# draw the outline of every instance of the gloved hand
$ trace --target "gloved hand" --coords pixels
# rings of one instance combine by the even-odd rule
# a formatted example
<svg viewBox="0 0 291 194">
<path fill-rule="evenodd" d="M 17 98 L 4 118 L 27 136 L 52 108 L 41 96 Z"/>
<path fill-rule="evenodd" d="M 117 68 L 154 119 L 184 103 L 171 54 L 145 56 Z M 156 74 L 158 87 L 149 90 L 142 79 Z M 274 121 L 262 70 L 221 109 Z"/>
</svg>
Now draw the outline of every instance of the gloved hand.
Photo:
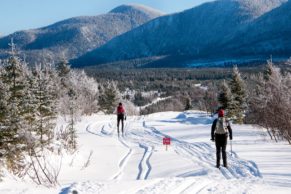
<svg viewBox="0 0 291 194">
<path fill-rule="evenodd" d="M 214 139 L 209 139 L 214 142 L 216 140 Z"/>
<path fill-rule="evenodd" d="M 125 115 L 124 120 L 126 120 L 126 116 Z"/>
</svg>

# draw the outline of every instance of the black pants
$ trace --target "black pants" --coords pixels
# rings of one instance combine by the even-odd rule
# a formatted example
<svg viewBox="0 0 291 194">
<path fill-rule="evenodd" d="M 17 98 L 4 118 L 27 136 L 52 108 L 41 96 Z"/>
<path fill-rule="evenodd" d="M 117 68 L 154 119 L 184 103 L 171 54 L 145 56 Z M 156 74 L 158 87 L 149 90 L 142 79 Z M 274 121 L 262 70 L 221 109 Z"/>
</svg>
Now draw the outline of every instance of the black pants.
<svg viewBox="0 0 291 194">
<path fill-rule="evenodd" d="M 216 151 L 216 158 L 217 160 L 216 167 L 219 167 L 220 166 L 220 162 L 221 154 L 222 153 L 223 164 L 225 168 L 226 166 L 227 168 L 227 158 L 226 153 L 227 139 L 228 135 L 226 134 L 215 134 Z"/>
<path fill-rule="evenodd" d="M 117 130 L 119 134 L 119 125 L 121 121 L 122 127 L 122 134 L 124 131 L 124 116 L 125 115 L 121 114 L 117 116 Z"/>
</svg>

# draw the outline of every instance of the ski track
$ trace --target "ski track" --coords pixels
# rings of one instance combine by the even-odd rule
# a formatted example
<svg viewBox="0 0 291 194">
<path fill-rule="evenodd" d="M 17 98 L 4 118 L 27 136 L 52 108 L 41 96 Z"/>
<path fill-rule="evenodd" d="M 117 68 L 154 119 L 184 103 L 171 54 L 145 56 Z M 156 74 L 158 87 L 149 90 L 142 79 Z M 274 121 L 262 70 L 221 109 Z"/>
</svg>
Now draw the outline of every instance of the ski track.
<svg viewBox="0 0 291 194">
<path fill-rule="evenodd" d="M 153 147 L 149 146 L 145 144 L 138 143 L 140 139 L 139 138 L 138 136 L 133 134 L 133 133 L 128 132 L 131 130 L 131 123 L 134 123 L 134 121 L 130 122 L 126 122 L 124 128 L 124 132 L 125 133 L 120 136 L 118 136 L 118 139 L 121 143 L 124 146 L 129 150 L 128 152 L 119 163 L 119 172 L 112 178 L 115 179 L 120 179 L 124 173 L 124 170 L 130 158 L 133 154 L 138 152 L 138 150 L 143 149 L 144 153 L 142 157 L 139 162 L 138 169 L 138 174 L 136 179 L 139 180 L 143 180 L 147 179 L 152 169 L 150 162 L 150 158 L 152 154 Z M 130 134 L 132 135 L 127 135 Z"/>
<path fill-rule="evenodd" d="M 139 121 L 141 120 L 134 119 L 134 120 L 128 123 L 125 128 L 126 139 L 133 145 L 132 148 L 136 150 L 137 153 L 139 149 L 144 149 L 143 154 L 139 162 L 138 167 L 138 173 L 136 179 L 139 180 L 146 180 L 148 177 L 152 169 L 152 167 L 150 163 L 150 159 L 153 153 L 154 147 L 155 146 L 149 146 L 150 144 L 147 140 L 145 133 L 144 128 L 140 128 L 139 125 L 135 126 L 134 130 L 135 129 L 142 132 L 137 133 L 131 132 L 131 127 L 133 124 L 137 124 L 141 123 Z M 140 143 L 142 139 L 144 143 Z"/>
<path fill-rule="evenodd" d="M 91 134 L 101 136 L 96 132 L 95 132 L 91 129 L 93 124 L 96 126 L 99 126 L 96 128 L 101 128 L 99 127 L 103 125 L 98 123 L 98 125 L 95 123 L 90 123 L 88 126 L 87 124 L 86 131 Z"/>
<path fill-rule="evenodd" d="M 139 172 L 137 178 L 137 180 L 142 180 L 140 179 L 146 180 L 148 177 L 152 169 L 151 165 L 149 160 L 150 160 L 151 155 L 153 154 L 152 149 L 153 151 L 153 147 L 149 147 L 145 145 L 141 144 L 139 146 L 145 150 L 144 153 L 144 154 L 139 164 Z"/>
<path fill-rule="evenodd" d="M 118 139 L 121 144 L 128 149 L 128 151 L 120 161 L 118 165 L 119 169 L 119 171 L 110 179 L 114 180 L 118 180 L 121 179 L 122 175 L 124 174 L 124 170 L 128 162 L 129 158 L 133 155 L 134 151 L 134 149 L 143 149 L 144 153 L 140 161 L 138 166 L 139 172 L 137 176 L 137 180 L 143 180 L 147 179 L 152 169 L 150 162 L 150 158 L 153 153 L 154 146 L 148 146 L 145 144 L 138 143 L 138 142 L 142 136 L 142 135 L 131 133 L 131 135 L 130 136 L 126 135 L 129 133 L 131 124 L 130 123 L 130 122 L 125 122 L 124 130 L 125 132 L 125 136 L 124 135 L 118 136 Z M 113 137 L 113 134 L 115 130 L 117 133 L 117 128 L 113 126 L 113 120 L 111 117 L 110 121 L 104 124 L 96 123 L 91 123 L 86 127 L 86 131 L 91 134 L 103 137 L 106 136 Z M 126 139 L 135 145 L 131 146 L 128 144 L 124 137 L 127 137 Z M 133 120 L 132 122 L 133 124 L 135 120 Z"/>
<path fill-rule="evenodd" d="M 93 135 L 97 135 L 98 136 L 103 137 L 107 136 L 112 137 L 115 130 L 113 126 L 113 117 L 111 117 L 109 122 L 108 122 L 104 124 L 96 123 L 92 123 L 87 126 L 86 129 L 87 132 Z M 120 161 L 118 165 L 119 169 L 117 173 L 110 179 L 114 180 L 117 180 L 121 178 L 123 174 L 123 171 L 127 163 L 127 162 L 133 153 L 133 149 L 125 142 L 123 138 L 119 137 L 118 138 L 118 139 L 122 145 L 126 147 L 128 150 L 128 151 L 125 155 Z M 127 121 L 126 124 L 124 127 L 125 130 L 127 127 Z M 98 129 L 96 130 L 92 130 L 92 126 L 94 126 L 94 129 Z"/>
<path fill-rule="evenodd" d="M 99 122 L 89 123 L 91 124 L 87 125 L 86 130 L 88 133 L 102 137 L 107 136 L 113 136 L 114 128 L 112 126 L 113 118 L 111 117 L 109 122 Z"/>
<path fill-rule="evenodd" d="M 118 133 L 118 139 L 121 144 L 128 149 L 128 151 L 126 155 L 121 159 L 118 166 L 119 166 L 119 171 L 113 176 L 112 180 L 119 180 L 122 176 L 124 174 L 124 170 L 127 164 L 129 159 L 132 155 L 134 151 L 133 150 L 126 142 L 123 136 L 124 136 L 122 133 L 122 137 L 121 135 L 120 137 Z M 124 130 L 126 131 L 129 127 L 129 125 L 127 121 L 124 126 Z M 111 124 L 108 126 L 111 126 L 112 130 L 111 130 L 113 134 L 114 129 L 111 122 Z M 117 132 L 117 125 L 116 127 L 116 134 Z"/>
<path fill-rule="evenodd" d="M 184 155 L 184 157 L 189 158 L 195 158 L 194 162 L 198 163 L 204 168 L 209 169 L 213 169 L 214 165 L 216 162 L 216 157 L 215 159 L 216 152 L 214 148 L 213 148 L 209 145 L 205 143 L 193 143 L 191 144 L 189 143 L 184 142 L 179 144 L 175 147 L 178 149 L 177 153 L 180 154 Z M 220 168 L 222 175 L 227 179 L 237 178 L 235 179 L 243 178 L 261 178 L 261 175 L 257 167 L 253 162 L 245 161 L 237 157 L 237 158 L 233 157 L 229 154 L 227 154 L 229 166 L 228 168 L 221 167 L 221 170 Z"/>
<path fill-rule="evenodd" d="M 119 170 L 116 175 L 114 175 L 112 179 L 114 180 L 119 179 L 120 179 L 123 173 L 125 167 L 129 159 L 133 153 L 133 149 L 129 147 L 130 146 L 126 143 L 125 142 L 123 139 L 123 138 L 118 137 L 120 138 L 118 138 L 119 140 L 122 144 L 123 145 L 127 148 L 128 148 L 128 153 L 123 157 L 119 163 Z"/>
</svg>

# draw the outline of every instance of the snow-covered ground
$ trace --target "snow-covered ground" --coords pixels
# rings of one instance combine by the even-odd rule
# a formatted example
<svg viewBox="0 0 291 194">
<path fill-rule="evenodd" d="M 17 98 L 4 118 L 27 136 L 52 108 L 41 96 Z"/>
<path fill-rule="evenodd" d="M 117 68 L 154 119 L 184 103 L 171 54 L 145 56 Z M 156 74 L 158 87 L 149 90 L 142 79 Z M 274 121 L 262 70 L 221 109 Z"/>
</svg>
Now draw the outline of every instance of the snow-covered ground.
<svg viewBox="0 0 291 194">
<path fill-rule="evenodd" d="M 182 193 L 275 193 L 291 193 L 291 146 L 284 142 L 276 143 L 270 140 L 263 130 L 246 125 L 233 125 L 233 129 L 232 154 L 230 150 L 230 142 L 227 148 L 228 152 L 229 168 L 215 169 L 215 150 L 214 143 L 210 141 L 210 129 L 213 118 L 209 117 L 203 112 L 191 111 L 187 112 L 167 112 L 138 117 L 128 117 L 125 126 L 125 136 L 118 137 L 116 131 L 116 116 L 96 115 L 85 117 L 78 125 L 79 149 L 72 155 L 63 156 L 62 167 L 59 178 L 60 185 L 50 189 L 36 186 L 31 183 L 22 181 L 11 176 L 5 176 L 0 184 L 0 193 L 25 193 L 29 194 L 38 193 L 44 194 L 48 193 L 65 194 L 77 193 L 82 194 L 112 194 L 121 193 L 125 194 Z M 171 137 L 172 143 L 168 150 L 161 144 L 164 136 Z"/>
</svg>

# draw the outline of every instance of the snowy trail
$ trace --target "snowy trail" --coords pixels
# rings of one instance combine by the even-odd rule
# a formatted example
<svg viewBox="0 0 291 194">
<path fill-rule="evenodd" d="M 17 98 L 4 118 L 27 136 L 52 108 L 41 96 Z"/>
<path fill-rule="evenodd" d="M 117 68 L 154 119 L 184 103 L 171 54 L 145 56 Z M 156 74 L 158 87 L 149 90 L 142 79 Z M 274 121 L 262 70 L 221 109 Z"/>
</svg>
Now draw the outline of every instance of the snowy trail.
<svg viewBox="0 0 291 194">
<path fill-rule="evenodd" d="M 26 186 L 14 181 L 13 185 L 19 187 L 18 192 L 10 192 L 32 194 L 41 193 L 45 194 L 49 193 L 70 194 L 75 190 L 80 194 L 84 193 L 90 194 L 177 194 L 216 193 L 291 193 L 291 147 L 284 142 L 277 144 L 266 138 L 269 136 L 262 136 L 262 131 L 246 125 L 234 126 L 234 139 L 233 144 L 234 148 L 232 154 L 227 150 L 229 168 L 215 168 L 216 158 L 215 144 L 209 140 L 211 124 L 213 119 L 209 117 L 204 113 L 196 111 L 179 113 L 175 112 L 158 113 L 147 116 L 129 116 L 125 123 L 124 135 L 117 136 L 116 115 L 93 115 L 87 117 L 77 125 L 78 149 L 73 155 L 65 155 L 63 168 L 60 174 L 60 188 L 48 189 L 43 192 L 34 188 L 33 193 L 31 189 L 25 190 Z M 171 143 L 167 151 L 162 143 L 163 137 L 171 137 Z M 0 193 L 9 193 L 9 188 L 2 184 L 0 188 Z"/>
<path fill-rule="evenodd" d="M 223 192 L 228 189 L 233 189 L 235 186 L 218 185 L 217 180 L 223 180 L 227 185 L 230 180 L 234 185 L 243 182 L 238 188 L 242 191 L 249 192 L 248 184 L 261 184 L 262 175 L 256 163 L 255 162 L 242 159 L 236 152 L 228 153 L 228 158 L 229 168 L 215 168 L 215 147 L 209 143 L 199 140 L 193 141 L 193 139 L 189 142 L 186 136 L 177 136 L 170 131 L 159 129 L 160 124 L 151 123 L 149 118 L 143 116 L 130 118 L 125 123 L 125 134 L 118 136 L 114 117 L 110 117 L 108 121 L 100 122 L 90 123 L 86 130 L 93 135 L 105 138 L 109 138 L 119 142 L 121 146 L 127 150 L 119 160 L 118 165 L 118 169 L 110 180 L 114 181 L 118 180 L 121 185 L 123 181 L 130 180 L 149 180 L 148 186 L 142 186 L 138 188 L 128 190 L 121 193 L 134 193 L 138 194 L 149 193 L 179 193 L 183 194 L 188 193 L 202 193 Z M 160 160 L 158 154 L 162 154 L 165 158 L 165 163 L 168 157 L 169 161 L 174 158 L 180 158 L 176 163 L 183 160 L 187 161 L 184 168 L 171 173 L 173 177 L 167 177 L 168 168 L 162 170 L 158 161 Z M 162 143 L 162 137 L 169 137 L 172 139 L 170 151 L 165 152 Z M 204 125 L 210 125 L 209 120 L 201 115 L 191 120 L 197 122 L 203 122 Z M 110 193 L 113 191 L 100 184 L 97 193 Z M 176 118 L 181 118 L 187 120 L 187 114 L 183 115 L 179 114 Z M 108 185 L 116 184 L 116 182 L 107 182 Z M 188 168 L 185 166 L 193 166 Z M 158 178 L 161 176 L 165 178 Z"/>
</svg>

